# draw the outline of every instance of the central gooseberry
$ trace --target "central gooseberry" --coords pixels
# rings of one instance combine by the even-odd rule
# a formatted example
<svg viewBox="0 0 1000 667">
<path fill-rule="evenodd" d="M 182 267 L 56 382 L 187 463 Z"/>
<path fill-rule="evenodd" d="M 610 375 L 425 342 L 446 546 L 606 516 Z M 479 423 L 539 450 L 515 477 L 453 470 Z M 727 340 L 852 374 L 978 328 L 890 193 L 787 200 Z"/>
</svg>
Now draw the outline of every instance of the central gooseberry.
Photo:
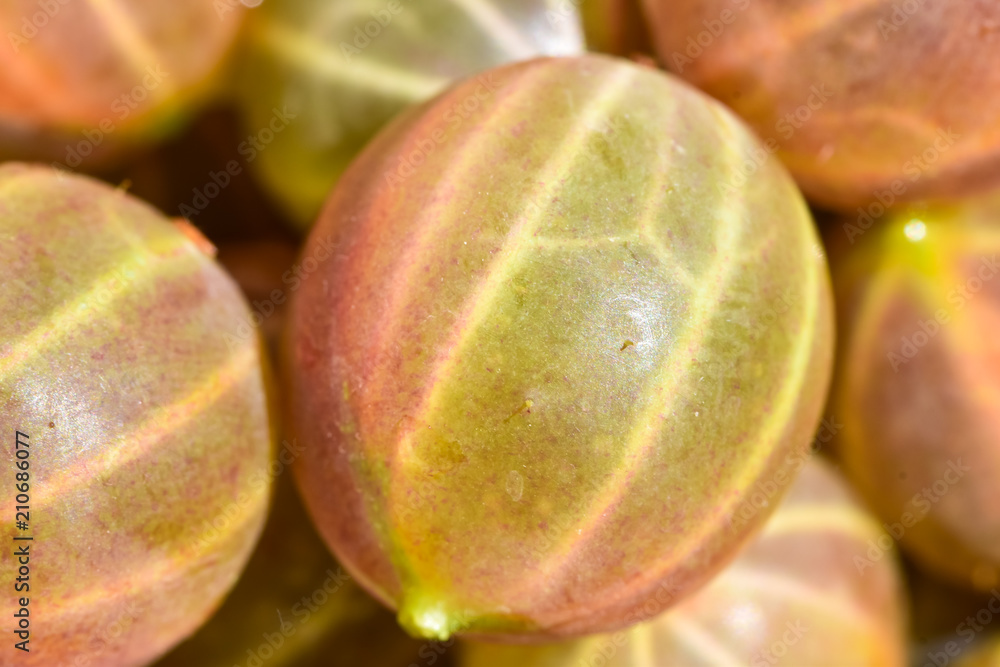
<svg viewBox="0 0 1000 667">
<path fill-rule="evenodd" d="M 778 161 L 754 159 L 763 149 L 738 120 L 720 105 L 670 76 L 614 58 L 587 57 L 528 61 L 488 72 L 496 88 L 483 95 L 482 78 L 470 79 L 393 121 L 358 158 L 334 192 L 305 249 L 303 266 L 311 269 L 296 292 L 285 353 L 294 427 L 306 450 L 295 468 L 305 500 L 324 537 L 348 569 L 379 599 L 399 609 L 399 621 L 413 634 L 443 639 L 456 632 L 521 641 L 610 630 L 642 617 L 632 612 L 649 600 L 680 598 L 717 572 L 769 513 L 791 480 L 779 472 L 786 457 L 807 447 L 824 397 L 831 363 L 832 321 L 828 273 L 806 205 Z M 480 103 L 457 124 L 449 111 L 471 99 Z"/>
</svg>

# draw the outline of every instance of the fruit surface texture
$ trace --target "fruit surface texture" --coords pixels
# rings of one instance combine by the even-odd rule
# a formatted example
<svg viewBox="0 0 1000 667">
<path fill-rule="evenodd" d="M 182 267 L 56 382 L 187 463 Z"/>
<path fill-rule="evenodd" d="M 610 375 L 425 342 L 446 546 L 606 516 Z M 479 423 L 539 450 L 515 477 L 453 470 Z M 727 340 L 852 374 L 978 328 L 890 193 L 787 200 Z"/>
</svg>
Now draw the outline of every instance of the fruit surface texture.
<svg viewBox="0 0 1000 667">
<path fill-rule="evenodd" d="M 489 71 L 499 88 L 468 120 L 453 128 L 446 114 L 481 85 L 474 77 L 396 120 L 365 150 L 334 192 L 303 253 L 321 263 L 294 298 L 285 353 L 293 427 L 306 449 L 295 470 L 309 510 L 340 559 L 375 596 L 398 609 L 400 621 L 411 633 L 443 639 L 456 632 L 524 640 L 620 628 L 633 606 L 659 590 L 680 598 L 723 565 L 769 511 L 739 515 L 752 486 L 809 444 L 825 394 L 832 354 L 832 305 L 827 272 L 805 204 L 779 162 L 772 160 L 742 181 L 738 165 L 759 146 L 743 125 L 720 105 L 668 75 L 616 58 L 541 59 Z"/>
<path fill-rule="evenodd" d="M 787 667 L 904 667 L 907 653 L 901 576 L 892 546 L 871 568 L 859 571 L 854 558 L 865 559 L 870 546 L 885 533 L 851 493 L 842 479 L 820 460 L 798 462 L 802 472 L 786 497 L 755 540 L 724 570 L 699 592 L 659 616 L 625 631 L 543 646 L 508 646 L 473 643 L 463 647 L 462 667 L 596 667 L 640 667 L 737 665 Z"/>
<path fill-rule="evenodd" d="M 994 196 L 953 207 L 903 210 L 864 234 L 834 265 L 842 348 L 833 393 L 834 413 L 846 426 L 838 436 L 838 451 L 854 484 L 920 564 L 963 585 L 988 590 L 1000 584 L 1000 432 L 1000 338 L 995 333 L 1000 314 L 1000 198 Z"/>
<path fill-rule="evenodd" d="M 892 0 L 644 0 L 659 56 L 665 66 L 735 109 L 781 157 L 810 200 L 828 207 L 851 210 L 878 200 L 887 205 L 894 201 L 955 198 L 986 190 L 1000 182 L 1000 70 L 993 65 L 1000 60 L 1000 5 L 990 1 Z"/>
<path fill-rule="evenodd" d="M 253 162 L 264 183 L 303 230 L 312 225 L 335 182 L 368 141 L 401 110 L 431 98 L 454 81 L 502 64 L 544 55 L 579 55 L 584 49 L 580 17 L 574 3 L 554 3 L 549 0 L 476 0 L 468 3 L 449 0 L 353 0 L 349 2 L 322 0 L 290 0 L 279 3 L 265 3 L 250 16 L 240 88 L 246 129 L 254 134 L 281 126 L 281 130 L 254 146 L 265 148 Z M 485 86 L 453 109 L 454 121 L 463 121 L 492 93 L 488 79 Z M 287 125 L 273 123 L 276 109 L 289 118 Z"/>
<path fill-rule="evenodd" d="M 145 665 L 201 624 L 236 580 L 262 527 L 269 491 L 270 429 L 259 341 L 227 343 L 222 333 L 249 310 L 235 284 L 196 244 L 160 214 L 124 192 L 90 179 L 10 162 L 0 167 L 0 300 L 0 416 L 9 437 L 3 449 L 3 512 L 12 518 L 0 530 L 4 544 L 0 572 L 10 582 L 24 574 L 26 587 L 4 598 L 0 608 L 10 621 L 16 602 L 30 614 L 29 653 L 5 647 L 3 664 L 56 665 L 82 658 L 101 665 Z M 22 527 L 14 525 L 15 504 L 26 506 Z M 15 546 L 29 551 L 15 557 Z"/>
</svg>

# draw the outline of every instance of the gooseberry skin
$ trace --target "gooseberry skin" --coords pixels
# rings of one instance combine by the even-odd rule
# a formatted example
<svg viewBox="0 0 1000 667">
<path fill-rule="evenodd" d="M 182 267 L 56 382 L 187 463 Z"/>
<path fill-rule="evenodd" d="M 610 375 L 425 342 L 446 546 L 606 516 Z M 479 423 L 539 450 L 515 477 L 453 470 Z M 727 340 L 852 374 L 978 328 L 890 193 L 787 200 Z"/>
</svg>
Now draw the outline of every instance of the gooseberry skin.
<svg viewBox="0 0 1000 667">
<path fill-rule="evenodd" d="M 21 592 L 30 600 L 30 653 L 3 651 L 24 666 L 67 664 L 82 658 L 101 665 L 146 665 L 200 625 L 233 585 L 261 530 L 269 497 L 271 437 L 259 340 L 226 341 L 223 334 L 250 311 L 234 283 L 201 249 L 160 214 L 126 193 L 91 179 L 11 162 L 0 166 L 0 301 L 0 419 L 10 430 L 11 444 L 3 448 L 3 513 L 12 519 L 0 526 L 0 539 L 12 546 L 14 536 L 30 535 L 30 590 Z M 16 530 L 14 480 L 18 461 L 13 430 L 28 435 L 29 531 Z M 0 556 L 0 576 L 12 583 L 20 566 L 11 547 Z M 4 596 L 3 615 L 11 619 L 16 598 Z"/>
<path fill-rule="evenodd" d="M 294 469 L 309 510 L 336 556 L 372 594 L 399 610 L 400 623 L 413 634 L 444 639 L 458 630 L 515 641 L 570 636 L 620 627 L 632 605 L 668 580 L 677 597 L 695 588 L 723 565 L 769 510 L 735 521 L 750 486 L 808 443 L 826 392 L 832 348 L 832 296 L 808 211 L 780 163 L 768 161 L 739 187 L 725 188 L 757 141 L 720 105 L 668 75 L 612 57 L 537 59 L 486 73 L 498 85 L 490 100 L 464 123 L 449 129 L 446 113 L 482 85 L 472 78 L 394 122 L 365 150 L 334 192 L 304 249 L 315 271 L 294 295 L 285 350 L 291 423 L 306 450 Z M 440 137 L 419 168 L 399 171 L 405 158 Z"/>
<path fill-rule="evenodd" d="M 248 133 L 259 140 L 245 148 L 263 185 L 275 196 L 296 226 L 306 232 L 316 219 L 335 182 L 372 137 L 400 111 L 431 98 L 453 82 L 492 67 L 545 55 L 579 55 L 585 50 L 578 11 L 573 3 L 561 3 L 557 9 L 545 0 L 479 0 L 473 3 L 458 3 L 447 0 L 389 3 L 384 0 L 288 0 L 278 3 L 266 2 L 251 14 L 239 75 L 241 108 Z M 287 123 L 275 123 L 275 109 L 290 117 Z"/>
<path fill-rule="evenodd" d="M 196 101 L 214 93 L 223 61 L 233 46 L 246 8 L 236 0 L 220 2 L 196 0 L 120 0 L 116 2 L 56 2 L 41 4 L 32 0 L 8 0 L 0 5 L 0 33 L 6 36 L 0 43 L 0 158 L 58 159 L 71 168 L 106 157 L 122 145 L 159 135 L 178 123 Z"/>
<path fill-rule="evenodd" d="M 833 265 L 841 338 L 837 372 L 831 395 L 834 413 L 846 425 L 837 438 L 838 453 L 852 481 L 877 513 L 898 534 L 902 545 L 922 566 L 961 585 L 987 590 L 1000 583 L 1000 437 L 998 398 L 1000 390 L 1000 339 L 993 335 L 1000 317 L 1000 264 L 996 263 L 1000 248 L 1000 198 L 993 196 L 947 207 L 922 207 L 899 211 L 839 250 Z"/>
<path fill-rule="evenodd" d="M 953 199 L 986 191 L 1000 182 L 1000 71 L 993 65 L 1000 60 L 1000 5 L 993 2 L 953 2 L 938 0 L 904 3 L 893 0 L 846 2 L 839 0 L 643 0 L 658 55 L 665 66 L 730 106 L 775 148 L 810 201 L 835 209 L 849 210 L 875 202 Z"/>
<path fill-rule="evenodd" d="M 856 564 L 884 534 L 875 519 L 862 508 L 844 481 L 822 460 L 800 461 L 800 476 L 759 534 L 730 565 L 699 591 L 670 610 L 625 631 L 543 646 L 507 646 L 470 643 L 461 646 L 461 667 L 574 667 L 599 664 L 608 667 L 710 666 L 722 664 L 783 667 L 902 667 L 907 664 L 906 618 L 902 579 L 892 545 L 873 566 L 860 573 Z"/>
</svg>

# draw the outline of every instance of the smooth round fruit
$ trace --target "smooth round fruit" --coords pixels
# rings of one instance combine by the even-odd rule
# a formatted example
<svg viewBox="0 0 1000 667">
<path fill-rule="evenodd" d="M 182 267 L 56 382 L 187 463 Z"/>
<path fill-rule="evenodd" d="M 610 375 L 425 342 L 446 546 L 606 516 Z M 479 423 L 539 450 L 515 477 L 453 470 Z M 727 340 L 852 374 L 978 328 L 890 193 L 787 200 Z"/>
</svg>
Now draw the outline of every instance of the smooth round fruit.
<svg viewBox="0 0 1000 667">
<path fill-rule="evenodd" d="M 209 92 L 224 56 L 233 44 L 245 9 L 238 0 L 122 0 L 97 2 L 8 0 L 0 6 L 0 81 L 0 157 L 40 158 L 47 155 L 73 168 L 108 153 L 109 147 L 152 134 L 160 134 L 186 112 L 193 100 Z"/>
<path fill-rule="evenodd" d="M 271 438 L 259 339 L 253 338 L 230 346 L 221 334 L 232 321 L 248 316 L 248 307 L 234 283 L 191 238 L 143 203 L 105 184 L 43 168 L 11 163 L 0 166 L 0 412 L 9 439 L 3 451 L 2 541 L 0 576 L 12 585 L 26 566 L 29 587 L 3 597 L 0 612 L 9 622 L 21 607 L 28 610 L 30 653 L 4 646 L 4 659 L 26 666 L 66 664 L 78 658 L 102 665 L 145 665 L 199 626 L 233 585 L 261 530 L 268 500 Z M 15 525 L 15 505 L 25 505 L 25 528 Z M 23 562 L 13 554 L 22 545 L 30 549 Z"/>
<path fill-rule="evenodd" d="M 780 507 L 764 527 L 762 534 L 726 569 L 699 592 L 664 614 L 626 631 L 544 646 L 506 646 L 470 643 L 462 646 L 462 667 L 644 667 L 718 665 L 739 665 L 785 667 L 901 667 L 906 664 L 905 616 L 901 580 L 892 546 L 872 567 L 860 572 L 856 564 L 884 534 L 875 521 L 857 504 L 844 482 L 824 464 L 816 460 L 807 464 Z"/>
<path fill-rule="evenodd" d="M 1000 337 L 992 335 L 1000 321 L 1000 196 L 945 209 L 915 209 L 898 212 L 883 224 L 866 232 L 834 265 L 842 348 L 832 395 L 834 413 L 844 424 L 836 445 L 851 479 L 894 534 L 921 565 L 964 585 L 985 589 L 1000 585 L 1000 405 Z"/>
<path fill-rule="evenodd" d="M 479 78 L 466 81 L 390 125 L 356 161 L 333 194 L 304 251 L 321 261 L 293 298 L 287 354 L 292 422 L 306 449 L 296 471 L 308 508 L 339 559 L 378 598 L 399 609 L 400 622 L 413 634 L 444 639 L 457 631 L 523 640 L 591 633 L 622 626 L 632 605 L 660 589 L 680 598 L 719 570 L 769 510 L 736 519 L 756 483 L 772 477 L 787 455 L 806 448 L 826 392 L 832 348 L 832 295 L 808 210 L 781 165 L 768 159 L 748 178 L 739 169 L 760 144 L 720 105 L 668 75 L 615 58 L 589 57 L 530 61 L 486 73 L 499 87 L 466 121 L 451 127 L 446 114 L 480 88 Z"/>
<path fill-rule="evenodd" d="M 275 497 L 262 537 L 242 576 L 217 613 L 200 630 L 156 663 L 154 667 L 226 667 L 233 666 L 302 667 L 306 666 L 339 667 L 374 665 L 381 667 L 404 667 L 420 662 L 418 654 L 423 645 L 402 632 L 390 613 L 358 587 L 332 557 L 316 532 L 298 498 L 286 464 L 301 455 L 300 447 L 293 441 L 285 441 L 281 447 Z"/>
<path fill-rule="evenodd" d="M 1000 69 L 993 65 L 1000 60 L 1000 4 L 990 1 L 900 0 L 644 0 L 659 58 L 670 69 L 734 108 L 780 156 L 808 197 L 821 205 L 848 210 L 874 202 L 956 198 L 1000 185 Z"/>
<path fill-rule="evenodd" d="M 288 0 L 265 3 L 251 15 L 241 77 L 244 125 L 253 141 L 247 144 L 247 158 L 299 228 L 306 230 L 314 223 L 325 199 L 350 162 L 391 118 L 409 105 L 426 101 L 454 81 L 502 64 L 543 55 L 576 55 L 584 52 L 579 13 L 569 1 L 555 8 L 546 0 L 477 0 L 471 3 L 448 0 L 351 0 Z M 486 78 L 481 88 L 453 110 L 448 122 L 461 123 L 496 91 Z"/>
</svg>

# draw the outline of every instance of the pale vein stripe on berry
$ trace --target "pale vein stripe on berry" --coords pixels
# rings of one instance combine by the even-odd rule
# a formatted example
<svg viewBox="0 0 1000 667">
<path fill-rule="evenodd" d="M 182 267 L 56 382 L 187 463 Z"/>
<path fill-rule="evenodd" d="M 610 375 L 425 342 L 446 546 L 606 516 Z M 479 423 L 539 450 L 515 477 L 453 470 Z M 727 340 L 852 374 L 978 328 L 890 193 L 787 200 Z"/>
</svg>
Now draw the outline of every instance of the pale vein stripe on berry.
<svg viewBox="0 0 1000 667">
<path fill-rule="evenodd" d="M 670 413 L 682 388 L 688 384 L 692 358 L 696 357 L 705 337 L 705 333 L 729 284 L 729 276 L 734 266 L 733 255 L 740 244 L 744 198 L 733 197 L 723 200 L 719 223 L 715 229 L 716 253 L 712 264 L 700 278 L 698 288 L 690 302 L 683 333 L 671 346 L 665 363 L 652 381 L 647 386 L 654 391 L 625 441 L 621 462 L 610 474 L 610 478 L 583 514 L 585 518 L 580 525 L 581 532 L 571 531 L 554 552 L 540 567 L 539 578 L 550 582 L 557 573 L 562 574 L 572 561 L 573 554 L 591 542 L 605 515 L 622 499 L 630 485 L 630 480 L 646 461 L 650 454 L 662 440 L 662 422 Z"/>
<path fill-rule="evenodd" d="M 783 571 L 769 570 L 756 566 L 749 566 L 736 562 L 711 581 L 705 591 L 710 593 L 724 587 L 732 592 L 725 595 L 726 599 L 737 597 L 780 599 L 820 611 L 839 622 L 844 626 L 867 630 L 878 625 L 878 620 L 869 612 L 851 603 L 848 588 L 840 593 L 806 584 Z M 848 576 L 854 575 L 853 567 Z"/>
<path fill-rule="evenodd" d="M 628 632 L 627 639 L 629 647 L 629 655 L 632 660 L 631 667 L 657 667 L 659 662 L 654 639 L 654 629 L 651 622 L 644 622 L 632 627 Z"/>
<path fill-rule="evenodd" d="M 252 32 L 256 40 L 272 50 L 275 55 L 306 72 L 318 74 L 330 82 L 373 92 L 405 102 L 421 102 L 439 92 L 450 83 L 451 78 L 426 74 L 387 64 L 371 58 L 355 57 L 349 61 L 338 51 L 304 31 L 297 31 L 275 22 L 265 23 L 259 21 L 253 24 Z"/>
<path fill-rule="evenodd" d="M 120 260 L 111 262 L 112 269 L 93 279 L 88 289 L 52 311 L 50 315 L 12 345 L 0 361 L 0 379 L 12 373 L 33 358 L 43 353 L 51 354 L 56 346 L 83 324 L 104 321 L 114 313 L 119 301 L 127 298 L 158 280 L 173 275 L 158 266 L 156 271 L 151 270 L 150 263 L 164 260 L 161 256 L 180 246 L 179 237 L 165 234 L 154 240 L 141 241 L 110 207 L 110 203 L 106 201 L 101 204 L 106 210 L 107 219 L 116 223 L 116 234 L 124 238 L 128 246 L 128 255 Z M 128 273 L 134 276 L 126 286 L 119 286 L 103 304 L 97 297 L 106 295 L 110 291 L 108 286 Z M 191 260 L 192 256 L 186 255 L 182 259 Z"/>
<path fill-rule="evenodd" d="M 803 289 L 806 312 L 802 320 L 802 328 L 808 327 L 808 332 L 800 331 L 796 339 L 788 376 L 781 387 L 773 408 L 762 425 L 758 440 L 759 444 L 741 464 L 740 472 L 729 486 L 733 488 L 746 488 L 761 475 L 781 431 L 785 429 L 801 393 L 816 331 L 818 315 L 818 300 L 813 296 L 818 293 L 819 263 L 809 262 L 806 273 L 807 281 Z M 741 500 L 737 494 L 730 495 L 719 502 L 713 513 L 713 520 L 708 520 L 674 548 L 663 559 L 638 579 L 637 586 L 648 585 L 658 580 L 684 560 L 711 534 L 724 529 L 727 519 Z M 648 408 L 639 428 L 634 430 L 625 458 L 632 458 L 631 466 L 613 476 L 616 481 L 606 485 L 599 504 L 600 513 L 590 512 L 585 531 L 593 532 L 603 515 L 624 492 L 624 488 L 615 490 L 611 485 L 616 483 L 622 485 L 642 461 L 642 456 L 653 446 L 648 442 L 658 434 L 652 423 L 672 405 L 672 396 L 661 412 Z M 564 570 L 568 567 L 573 544 L 578 549 L 584 541 L 577 535 L 569 535 L 553 559 L 543 566 L 541 578 L 552 583 L 553 569 Z M 714 292 L 717 299 L 721 293 L 721 283 L 729 271 L 713 266 L 709 274 L 718 271 L 722 274 L 715 290 L 704 289 L 696 298 L 696 304 L 707 310 L 707 292 Z M 688 358 L 689 339 L 698 329 L 692 326 L 673 350 Z M 735 243 L 722 244 L 716 264 L 727 254 L 721 250 L 733 251 Z M 730 131 L 736 130 L 728 114 L 717 113 Z M 805 234 L 802 238 L 807 250 L 814 235 Z M 734 211 L 727 209 L 729 226 L 734 225 Z M 738 166 L 735 162 L 730 167 L 734 174 Z M 708 321 L 702 313 L 695 318 Z M 671 388 L 674 392 L 680 383 L 674 383 Z M 624 597 L 624 590 L 616 597 Z"/>
<path fill-rule="evenodd" d="M 521 33 L 517 25 L 513 24 L 502 12 L 497 9 L 497 3 L 486 0 L 449 0 L 468 15 L 472 22 L 478 26 L 484 35 L 491 39 L 506 52 L 510 60 L 525 60 L 537 55 L 538 51 Z"/>
<path fill-rule="evenodd" d="M 135 74 L 141 75 L 150 67 L 156 67 L 160 65 L 161 54 L 158 54 L 145 35 L 137 27 L 135 22 L 116 0 L 85 0 L 102 20 L 109 36 L 116 47 L 125 57 Z M 175 86 L 167 77 L 148 90 L 149 96 L 155 99 L 164 99 L 175 91 Z"/>
<path fill-rule="evenodd" d="M 697 285 L 697 279 L 694 275 L 682 262 L 678 260 L 666 245 L 658 237 L 645 227 L 640 229 L 639 238 L 648 243 L 656 255 L 664 262 L 664 266 L 669 268 L 671 279 L 676 280 L 687 287 L 694 289 Z"/>
<path fill-rule="evenodd" d="M 466 345 L 491 312 L 493 302 L 500 294 L 524 259 L 530 255 L 524 252 L 542 220 L 546 207 L 541 205 L 529 213 L 523 213 L 511 227 L 501 248 L 495 255 L 483 278 L 467 298 L 456 320 L 455 326 L 447 340 L 440 348 L 443 352 L 428 378 L 427 387 L 418 409 L 414 424 L 427 423 L 427 417 L 437 406 L 441 389 L 459 360 Z M 575 160 L 583 156 L 584 144 L 582 140 L 596 121 L 606 116 L 611 108 L 621 103 L 622 93 L 631 82 L 634 75 L 630 70 L 621 68 L 604 84 L 567 132 L 538 175 L 538 191 L 528 196 L 535 202 L 552 202 L 560 186 L 560 177 Z M 412 456 L 414 434 L 412 429 L 401 438 L 395 460 L 408 461 Z"/>
<path fill-rule="evenodd" d="M 749 488 L 754 481 L 759 478 L 774 450 L 774 444 L 780 439 L 780 435 L 790 424 L 806 381 L 805 372 L 811 363 L 812 345 L 816 339 L 819 314 L 820 271 L 825 269 L 825 263 L 818 260 L 807 263 L 806 282 L 803 291 L 806 310 L 800 322 L 800 329 L 797 333 L 788 374 L 780 388 L 771 410 L 765 418 L 758 437 L 759 446 L 750 450 L 750 455 L 741 463 L 740 472 L 731 488 Z M 735 493 L 718 504 L 714 513 L 714 521 L 708 521 L 691 535 L 682 548 L 674 552 L 659 571 L 659 577 L 671 567 L 685 559 L 713 532 L 722 530 L 738 504 L 744 501 Z M 811 257 L 811 245 L 815 235 L 804 234 L 803 257 Z"/>
<path fill-rule="evenodd" d="M 825 270 L 825 263 L 820 260 L 807 260 L 806 281 L 802 291 L 805 310 L 796 336 L 788 374 L 781 386 L 770 411 L 765 418 L 758 437 L 759 446 L 750 450 L 750 456 L 741 463 L 741 467 L 733 488 L 749 488 L 755 480 L 760 478 L 769 458 L 773 455 L 774 445 L 790 424 L 806 381 L 805 373 L 811 363 L 812 345 L 816 339 L 819 314 L 820 272 Z M 719 503 L 714 514 L 715 522 L 707 522 L 689 538 L 686 544 L 687 548 L 670 560 L 670 565 L 676 564 L 693 552 L 712 531 L 722 530 L 735 508 L 742 500 L 735 494 Z M 802 234 L 804 245 L 802 257 L 812 257 L 811 244 L 816 240 L 813 233 Z"/>
<path fill-rule="evenodd" d="M 168 406 L 146 409 L 148 417 L 128 432 L 103 435 L 107 439 L 114 439 L 114 445 L 102 448 L 93 456 L 80 460 L 74 465 L 48 479 L 44 486 L 45 491 L 37 503 L 40 509 L 59 502 L 68 495 L 114 475 L 117 470 L 131 463 L 156 456 L 155 447 L 163 440 L 172 437 L 187 427 L 198 417 L 219 409 L 217 403 L 232 389 L 244 382 L 250 374 L 257 371 L 259 360 L 254 346 L 244 345 L 223 365 L 216 370 L 206 374 L 197 387 L 185 396 L 175 399 Z"/>
<path fill-rule="evenodd" d="M 70 597 L 64 598 L 47 610 L 46 617 L 52 619 L 64 614 L 79 614 L 81 609 L 88 610 L 92 614 L 103 605 L 120 605 L 120 599 L 108 594 L 112 590 L 120 590 L 127 593 L 138 592 L 137 597 L 141 598 L 143 593 L 157 589 L 174 591 L 190 582 L 195 573 L 202 573 L 209 568 L 218 569 L 220 561 L 219 554 L 229 552 L 221 546 L 228 542 L 251 543 L 249 531 L 261 522 L 270 500 L 269 486 L 261 485 L 259 491 L 249 493 L 254 502 L 243 510 L 244 516 L 238 524 L 218 533 L 213 539 L 194 539 L 189 542 L 172 544 L 175 549 L 171 554 L 153 556 L 154 560 L 143 564 L 140 568 L 131 570 L 126 567 L 114 574 L 114 582 L 95 582 L 86 590 Z M 136 526 L 135 531 L 142 531 L 142 526 Z M 121 537 L 123 533 L 119 531 L 117 535 Z"/>
<path fill-rule="evenodd" d="M 665 165 L 659 165 L 663 168 L 654 171 L 644 200 L 645 204 L 635 231 L 627 235 L 574 238 L 556 238 L 536 236 L 530 240 L 530 244 L 539 248 L 557 249 L 595 248 L 605 244 L 632 243 L 647 247 L 663 264 L 670 272 L 665 277 L 692 289 L 696 287 L 697 279 L 684 263 L 678 260 L 671 251 L 654 232 L 652 225 L 657 222 L 663 208 L 663 200 L 667 194 L 665 188 L 667 169 Z M 658 153 L 658 157 L 663 157 L 662 153 Z"/>
<path fill-rule="evenodd" d="M 598 237 L 555 239 L 544 237 L 536 237 L 529 242 L 529 246 L 545 250 L 566 251 L 585 249 L 595 249 L 605 246 L 619 246 L 630 243 L 639 248 L 646 249 L 661 261 L 663 266 L 670 272 L 663 276 L 669 280 L 676 282 L 690 289 L 696 289 L 696 279 L 690 271 L 678 261 L 665 245 L 643 232 L 631 235 Z"/>
<path fill-rule="evenodd" d="M 692 619 L 686 618 L 680 613 L 675 611 L 660 621 L 674 636 L 679 644 L 686 647 L 692 654 L 709 659 L 705 662 L 713 667 L 746 667 L 745 661 L 731 651 L 719 641 L 717 637 L 707 631 L 698 623 Z"/>
<path fill-rule="evenodd" d="M 726 38 L 727 48 L 733 53 L 740 53 L 746 62 L 757 62 L 767 59 L 767 55 L 760 50 L 765 46 L 769 52 L 777 45 L 788 51 L 794 51 L 803 43 L 809 43 L 818 33 L 827 31 L 839 21 L 848 20 L 850 16 L 883 5 L 885 0 L 840 0 L 835 2 L 809 3 L 805 5 L 780 4 L 780 9 L 771 12 L 769 34 L 775 35 L 772 39 L 762 40 L 762 32 L 757 30 L 744 30 L 735 32 L 735 37 Z M 692 27 L 698 30 L 704 29 L 700 24 Z M 796 12 L 794 7 L 803 7 Z"/>
<path fill-rule="evenodd" d="M 856 508 L 845 503 L 832 504 L 826 503 L 808 503 L 781 507 L 765 524 L 761 533 L 761 538 L 766 538 L 806 532 L 832 532 L 841 534 L 864 543 L 871 539 L 877 539 L 883 532 L 876 523 L 868 515 Z"/>
<path fill-rule="evenodd" d="M 374 359 L 386 359 L 390 357 L 389 351 L 399 345 L 399 332 L 404 323 L 403 311 L 411 302 L 420 282 L 416 278 L 427 256 L 435 254 L 444 229 L 455 221 L 458 207 L 466 203 L 449 192 L 474 172 L 473 166 L 487 153 L 496 136 L 490 131 L 478 131 L 456 136 L 451 141 L 465 140 L 447 163 L 442 172 L 436 175 L 433 188 L 423 201 L 422 210 L 412 225 L 414 234 L 405 245 L 402 256 L 391 276 L 384 284 L 388 286 L 387 304 L 378 327 L 380 333 L 375 344 Z M 517 113 L 521 100 L 528 100 L 538 92 L 533 80 L 545 76 L 545 68 L 518 69 L 518 76 L 498 92 L 498 96 L 475 125 L 483 128 L 504 127 L 508 124 L 497 119 L 504 113 Z M 371 387 L 365 392 L 371 396 L 379 396 L 392 373 L 383 370 L 374 372 Z M 449 105 L 452 99 L 462 94 L 461 88 L 447 93 L 434 109 Z M 422 136 L 419 125 L 409 137 Z M 411 148 L 412 141 L 403 147 Z"/>
</svg>

